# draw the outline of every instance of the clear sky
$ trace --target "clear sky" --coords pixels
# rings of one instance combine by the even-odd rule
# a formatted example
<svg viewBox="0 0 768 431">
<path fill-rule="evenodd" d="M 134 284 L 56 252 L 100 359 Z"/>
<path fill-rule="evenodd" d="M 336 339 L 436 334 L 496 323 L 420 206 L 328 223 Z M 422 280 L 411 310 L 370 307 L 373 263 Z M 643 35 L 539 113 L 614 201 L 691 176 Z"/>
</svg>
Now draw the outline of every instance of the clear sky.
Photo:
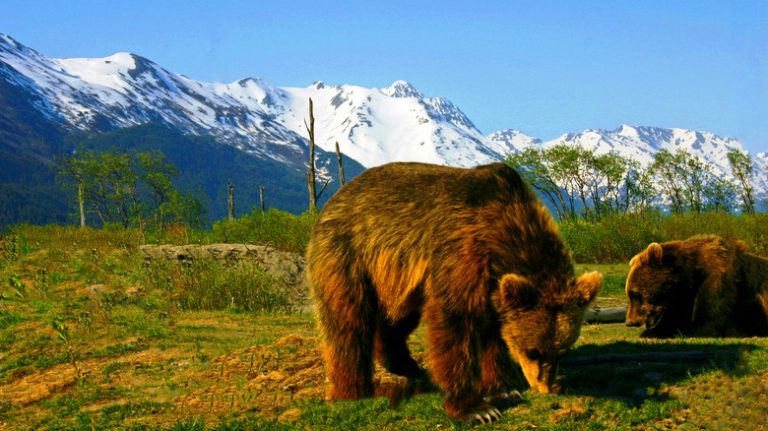
<svg viewBox="0 0 768 431">
<path fill-rule="evenodd" d="M 503 1 L 428 1 L 222 0 L 214 1 L 182 0 L 78 1 L 4 0 L 0 6 L 0 31 L 50 57 L 104 57 L 123 50 L 145 56 L 172 71 L 203 81 L 231 82 L 244 77 L 261 77 L 276 86 L 306 86 L 318 79 L 331 84 L 351 84 L 369 87 L 384 87 L 399 79 L 407 80 L 426 95 L 447 97 L 462 109 L 484 134 L 511 127 L 544 140 L 590 128 L 614 129 L 621 124 L 691 128 L 737 138 L 751 151 L 768 151 L 768 1 L 709 0 Z"/>
</svg>

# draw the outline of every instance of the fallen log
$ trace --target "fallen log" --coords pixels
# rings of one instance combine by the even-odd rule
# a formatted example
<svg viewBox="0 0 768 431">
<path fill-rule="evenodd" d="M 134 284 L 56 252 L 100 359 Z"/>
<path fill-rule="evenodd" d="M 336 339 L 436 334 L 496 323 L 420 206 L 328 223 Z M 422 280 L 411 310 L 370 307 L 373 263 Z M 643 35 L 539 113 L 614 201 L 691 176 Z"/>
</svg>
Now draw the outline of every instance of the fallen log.
<svg viewBox="0 0 768 431">
<path fill-rule="evenodd" d="M 620 354 L 613 354 L 596 356 L 584 357 L 564 358 L 561 363 L 565 366 L 600 365 L 615 363 L 627 363 L 674 362 L 699 362 L 711 360 L 716 354 L 715 352 L 695 351 L 685 351 L 681 352 L 651 352 Z"/>
<path fill-rule="evenodd" d="M 626 307 L 607 307 L 603 308 L 599 307 L 594 307 L 586 311 L 584 321 L 588 323 L 611 323 L 624 322 L 626 314 Z"/>
</svg>

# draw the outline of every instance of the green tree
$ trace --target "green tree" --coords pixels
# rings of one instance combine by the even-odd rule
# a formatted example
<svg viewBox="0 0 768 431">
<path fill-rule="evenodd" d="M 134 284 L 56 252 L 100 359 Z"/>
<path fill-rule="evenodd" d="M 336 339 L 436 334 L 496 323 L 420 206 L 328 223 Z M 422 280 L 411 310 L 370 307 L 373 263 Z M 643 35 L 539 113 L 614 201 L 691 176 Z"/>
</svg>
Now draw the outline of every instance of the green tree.
<svg viewBox="0 0 768 431">
<path fill-rule="evenodd" d="M 75 154 L 64 162 L 59 174 L 64 177 L 65 181 L 76 184 L 83 203 L 98 217 L 102 224 L 113 223 L 119 223 L 127 227 L 130 223 L 137 210 L 138 199 L 136 193 L 136 173 L 132 170 L 130 157 L 126 154 L 119 154 L 107 152 L 97 154 L 92 152 L 84 151 Z"/>
<path fill-rule="evenodd" d="M 629 161 L 617 153 L 610 152 L 605 154 L 593 157 L 591 161 L 598 180 L 593 193 L 593 200 L 596 213 L 598 217 L 614 212 L 623 212 L 627 209 L 622 198 L 626 191 L 622 192 L 622 184 L 626 183 L 627 179 L 627 174 L 630 166 Z"/>
<path fill-rule="evenodd" d="M 728 179 L 711 176 L 704 189 L 705 205 L 705 210 L 710 211 L 714 211 L 731 212 L 735 206 L 735 197 L 737 193 L 736 186 Z"/>
<path fill-rule="evenodd" d="M 688 207 L 692 212 L 701 213 L 705 207 L 705 192 L 713 177 L 711 171 L 711 167 L 697 156 L 689 154 L 687 151 L 679 150 L 677 156 L 683 168 L 681 175 L 684 184 L 683 193 Z"/>
<path fill-rule="evenodd" d="M 667 150 L 663 149 L 655 154 L 653 162 L 650 169 L 656 181 L 657 189 L 662 195 L 666 195 L 670 200 L 670 210 L 674 213 L 683 213 L 685 209 L 684 182 L 684 169 L 683 153 L 679 152 L 674 154 Z"/>
<path fill-rule="evenodd" d="M 173 184 L 170 178 L 178 173 L 176 167 L 167 162 L 164 155 L 159 151 L 153 152 L 137 153 L 133 157 L 128 153 L 104 152 L 98 153 L 83 151 L 75 154 L 61 163 L 59 175 L 65 182 L 76 187 L 82 197 L 81 202 L 96 216 L 102 224 L 119 223 L 125 227 L 136 225 L 143 229 L 149 222 L 159 229 L 171 222 L 182 222 L 190 224 L 200 224 L 202 214 L 204 210 L 201 203 L 193 197 L 180 193 Z"/>
<path fill-rule="evenodd" d="M 755 205 L 754 190 L 752 184 L 753 165 L 749 155 L 737 149 L 735 149 L 728 152 L 727 156 L 731 169 L 732 174 L 739 186 L 739 194 L 741 199 L 742 211 L 749 214 L 754 214 L 755 210 Z"/>
<path fill-rule="evenodd" d="M 627 170 L 624 185 L 624 202 L 623 207 L 625 212 L 628 211 L 642 212 L 651 207 L 651 203 L 657 194 L 655 190 L 653 179 L 653 173 L 650 166 L 643 167 L 640 163 L 635 160 L 627 160 Z"/>
<path fill-rule="evenodd" d="M 168 209 L 168 204 L 177 191 L 172 182 L 171 177 L 177 175 L 178 169 L 170 163 L 166 162 L 164 153 L 158 151 L 137 153 L 138 163 L 141 172 L 140 177 L 149 192 L 151 204 L 146 210 L 156 226 L 160 226 L 165 220 L 165 213 Z"/>
<path fill-rule="evenodd" d="M 566 204 L 563 191 L 558 184 L 552 171 L 549 166 L 549 161 L 544 159 L 543 151 L 533 147 L 529 147 L 522 151 L 514 154 L 508 155 L 505 161 L 508 165 L 516 169 L 527 183 L 545 196 L 560 219 L 568 217 L 570 213 Z"/>
</svg>

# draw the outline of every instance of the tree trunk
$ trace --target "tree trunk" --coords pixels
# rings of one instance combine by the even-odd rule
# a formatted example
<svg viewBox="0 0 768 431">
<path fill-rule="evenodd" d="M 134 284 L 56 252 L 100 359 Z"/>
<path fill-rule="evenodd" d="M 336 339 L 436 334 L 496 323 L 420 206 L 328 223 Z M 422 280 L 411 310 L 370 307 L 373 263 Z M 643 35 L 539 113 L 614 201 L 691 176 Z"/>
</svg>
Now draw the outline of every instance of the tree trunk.
<svg viewBox="0 0 768 431">
<path fill-rule="evenodd" d="M 228 182 L 227 188 L 228 192 L 228 204 L 227 208 L 228 216 L 228 220 L 233 220 L 234 218 L 234 186 L 230 183 Z"/>
<path fill-rule="evenodd" d="M 342 159 L 342 154 L 341 154 L 338 141 L 336 141 L 336 153 L 338 165 L 339 175 L 340 185 L 344 186 L 345 182 L 345 179 L 343 166 Z"/>
<path fill-rule="evenodd" d="M 309 169 L 307 177 L 309 196 L 309 210 L 312 214 L 317 211 L 317 197 L 315 179 L 315 142 L 314 127 L 313 102 L 311 98 L 309 100 L 309 113 L 310 119 L 309 126 L 306 125 L 309 137 Z"/>
<path fill-rule="evenodd" d="M 80 223 L 80 227 L 83 228 L 85 227 L 85 223 L 84 202 L 84 197 L 83 184 L 79 182 L 78 187 L 78 199 L 79 209 Z"/>
<path fill-rule="evenodd" d="M 260 208 L 261 212 L 264 213 L 265 213 L 265 207 L 264 190 L 265 192 L 264 186 L 260 186 L 259 188 Z"/>
</svg>

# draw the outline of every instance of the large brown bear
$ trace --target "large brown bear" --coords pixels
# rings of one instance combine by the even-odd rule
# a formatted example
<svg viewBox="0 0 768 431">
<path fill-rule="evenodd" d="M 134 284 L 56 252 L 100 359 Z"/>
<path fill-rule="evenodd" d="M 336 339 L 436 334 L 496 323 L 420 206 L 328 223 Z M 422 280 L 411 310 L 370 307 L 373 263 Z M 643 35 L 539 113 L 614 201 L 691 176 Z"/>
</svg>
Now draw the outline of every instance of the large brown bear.
<svg viewBox="0 0 768 431">
<path fill-rule="evenodd" d="M 322 330 L 324 358 L 330 382 L 328 396 L 332 399 L 359 399 L 373 394 L 372 379 L 374 356 L 390 372 L 416 380 L 424 374 L 412 357 L 405 341 L 422 320 L 428 325 L 427 365 L 433 381 L 445 392 L 445 408 L 450 416 L 467 420 L 491 421 L 499 418 L 500 412 L 483 401 L 484 396 L 504 393 L 514 371 L 509 352 L 519 362 L 530 385 L 541 392 L 554 391 L 558 362 L 579 336 L 585 308 L 599 290 L 602 276 L 594 272 L 575 278 L 573 264 L 547 209 L 513 169 L 501 163 L 467 169 L 415 163 L 395 163 L 370 169 L 345 186 L 327 203 L 314 227 L 307 253 L 309 275 Z"/>
<path fill-rule="evenodd" d="M 745 243 L 738 241 L 725 241 L 716 236 L 695 236 L 683 241 L 671 241 L 660 244 L 652 243 L 629 262 L 631 266 L 626 285 L 629 304 L 625 323 L 629 326 L 647 326 L 641 336 L 661 338 L 679 335 L 694 336 L 768 336 L 768 260 L 747 252 Z"/>
</svg>

